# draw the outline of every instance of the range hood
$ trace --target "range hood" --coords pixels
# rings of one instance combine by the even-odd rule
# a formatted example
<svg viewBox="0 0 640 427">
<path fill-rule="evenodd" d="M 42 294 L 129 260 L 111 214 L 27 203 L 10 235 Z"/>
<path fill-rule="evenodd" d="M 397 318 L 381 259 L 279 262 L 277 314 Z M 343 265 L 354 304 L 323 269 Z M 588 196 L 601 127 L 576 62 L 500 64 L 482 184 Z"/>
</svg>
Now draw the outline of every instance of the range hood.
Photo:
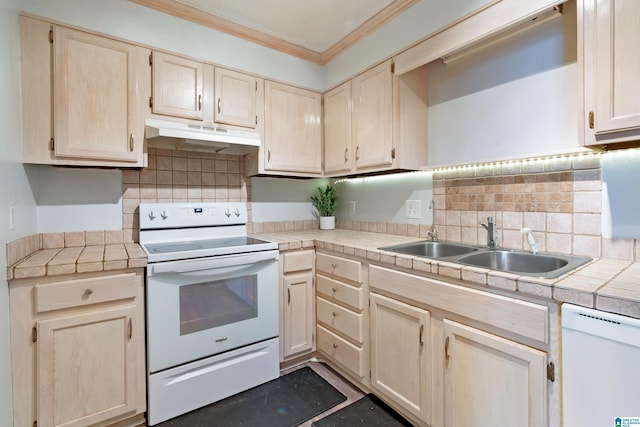
<svg viewBox="0 0 640 427">
<path fill-rule="evenodd" d="M 242 155 L 257 151 L 260 146 L 260 136 L 257 132 L 245 131 L 213 126 L 197 125 L 187 123 L 147 118 L 145 122 L 145 136 L 150 147 L 210 152 L 224 154 L 233 154 Z"/>
</svg>

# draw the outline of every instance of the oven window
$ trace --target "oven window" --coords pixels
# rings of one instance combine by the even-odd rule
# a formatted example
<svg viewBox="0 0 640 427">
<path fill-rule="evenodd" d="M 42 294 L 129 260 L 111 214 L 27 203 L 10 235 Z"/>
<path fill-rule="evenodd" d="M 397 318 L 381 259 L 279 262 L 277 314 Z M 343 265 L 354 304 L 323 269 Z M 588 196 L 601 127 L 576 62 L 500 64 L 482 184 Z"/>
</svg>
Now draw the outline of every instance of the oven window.
<svg viewBox="0 0 640 427">
<path fill-rule="evenodd" d="M 257 317 L 258 311 L 257 275 L 250 275 L 241 277 L 190 285 L 181 286 L 179 290 L 180 306 L 180 335 L 184 335 L 230 324 Z"/>
</svg>

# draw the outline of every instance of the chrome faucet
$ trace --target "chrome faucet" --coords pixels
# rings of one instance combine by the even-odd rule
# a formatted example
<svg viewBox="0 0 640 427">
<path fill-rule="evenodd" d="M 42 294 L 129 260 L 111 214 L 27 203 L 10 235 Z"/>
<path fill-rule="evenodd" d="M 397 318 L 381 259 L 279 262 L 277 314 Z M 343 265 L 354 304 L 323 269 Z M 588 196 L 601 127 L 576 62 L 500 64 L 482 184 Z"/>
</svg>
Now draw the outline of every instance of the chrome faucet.
<svg viewBox="0 0 640 427">
<path fill-rule="evenodd" d="M 495 226 L 494 221 L 492 216 L 488 216 L 490 217 L 487 217 L 487 224 L 482 223 L 478 224 L 487 230 L 487 246 L 490 248 L 496 248 L 496 244 L 494 234 L 495 230 Z"/>
<path fill-rule="evenodd" d="M 432 224 L 430 231 L 427 232 L 427 237 L 429 237 L 431 241 L 437 241 L 437 232 L 436 225 L 434 224 Z"/>
</svg>

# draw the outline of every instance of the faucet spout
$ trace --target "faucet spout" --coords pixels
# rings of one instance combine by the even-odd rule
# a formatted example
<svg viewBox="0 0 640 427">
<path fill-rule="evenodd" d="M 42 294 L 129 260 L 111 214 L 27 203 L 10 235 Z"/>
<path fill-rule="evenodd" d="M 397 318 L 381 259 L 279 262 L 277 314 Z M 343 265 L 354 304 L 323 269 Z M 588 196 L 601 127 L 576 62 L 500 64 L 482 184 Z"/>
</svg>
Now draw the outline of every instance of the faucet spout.
<svg viewBox="0 0 640 427">
<path fill-rule="evenodd" d="M 495 226 L 494 221 L 492 216 L 488 216 L 490 217 L 487 217 L 487 222 L 486 224 L 482 223 L 478 224 L 487 230 L 487 247 L 492 249 L 496 248 L 495 235 L 494 237 L 495 231 Z"/>
<path fill-rule="evenodd" d="M 431 227 L 430 231 L 427 232 L 427 237 L 429 237 L 431 241 L 437 241 L 437 231 L 436 226 L 434 223 Z"/>
</svg>

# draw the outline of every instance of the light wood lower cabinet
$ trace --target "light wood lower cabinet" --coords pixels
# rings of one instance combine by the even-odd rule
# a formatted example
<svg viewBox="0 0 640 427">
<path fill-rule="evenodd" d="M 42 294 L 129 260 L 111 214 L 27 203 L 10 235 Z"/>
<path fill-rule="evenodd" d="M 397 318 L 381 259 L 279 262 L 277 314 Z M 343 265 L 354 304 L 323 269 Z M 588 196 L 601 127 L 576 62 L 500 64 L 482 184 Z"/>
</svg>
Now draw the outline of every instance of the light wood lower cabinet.
<svg viewBox="0 0 640 427">
<path fill-rule="evenodd" d="M 370 297 L 371 380 L 371 387 L 378 393 L 391 400 L 427 423 L 431 423 L 431 401 L 428 387 L 431 382 L 430 357 L 431 350 L 430 333 L 430 313 L 426 310 L 371 292 Z"/>
<path fill-rule="evenodd" d="M 535 427 L 547 425 L 546 353 L 518 343 L 448 319 L 444 319 L 445 348 L 444 393 L 445 426 L 501 426 L 511 425 Z"/>
<path fill-rule="evenodd" d="M 547 378 L 549 342 L 549 306 L 538 304 L 373 265 L 369 269 L 371 325 L 371 386 L 382 398 L 419 425 L 434 425 L 447 427 L 513 425 L 535 427 L 553 425 L 548 416 L 548 392 L 554 386 Z"/>
<path fill-rule="evenodd" d="M 317 296 L 316 300 L 317 318 L 318 351 L 327 357 L 329 361 L 334 362 L 343 370 L 358 381 L 368 384 L 369 378 L 369 346 L 368 331 L 367 292 L 363 285 L 363 267 L 360 261 L 335 256 L 319 252 L 316 257 L 316 268 Z"/>
<path fill-rule="evenodd" d="M 14 405 L 14 425 L 21 426 L 72 426 L 136 425 L 143 422 L 146 405 L 144 332 L 144 274 L 142 269 L 15 280 L 10 282 L 11 326 Z"/>
<path fill-rule="evenodd" d="M 281 325 L 281 361 L 300 356 L 306 353 L 312 352 L 315 348 L 315 320 L 314 297 L 314 272 L 313 268 L 314 250 L 304 250 L 281 254 L 281 288 L 282 292 L 281 297 L 282 316 Z"/>
</svg>

